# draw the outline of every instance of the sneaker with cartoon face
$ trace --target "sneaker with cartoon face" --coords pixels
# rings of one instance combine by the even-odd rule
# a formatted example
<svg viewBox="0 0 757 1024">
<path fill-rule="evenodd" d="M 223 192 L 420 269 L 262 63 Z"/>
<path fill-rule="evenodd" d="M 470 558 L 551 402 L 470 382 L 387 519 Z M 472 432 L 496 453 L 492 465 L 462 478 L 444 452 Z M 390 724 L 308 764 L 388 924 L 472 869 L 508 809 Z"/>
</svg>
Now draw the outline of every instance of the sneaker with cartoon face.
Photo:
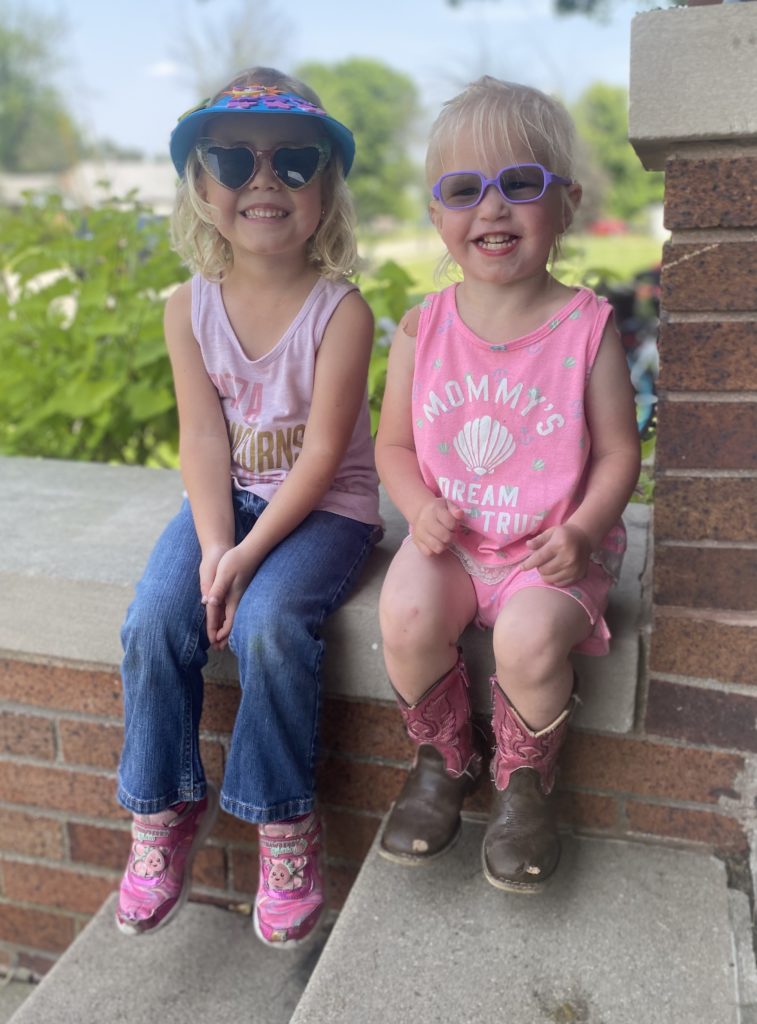
<svg viewBox="0 0 757 1024">
<path fill-rule="evenodd" d="M 120 886 L 116 917 L 117 926 L 123 934 L 138 935 L 167 924 L 186 901 L 191 884 L 191 869 L 194 856 L 211 831 L 217 814 L 218 800 L 215 788 L 208 784 L 206 796 L 198 802 L 178 804 L 160 813 L 147 816 L 135 815 L 132 824 L 132 845 L 125 873 Z"/>
<path fill-rule="evenodd" d="M 292 947 L 311 937 L 322 920 L 325 903 L 322 867 L 321 828 L 317 815 L 313 812 L 298 818 L 259 826 L 260 878 L 253 915 L 256 935 L 267 945 L 277 948 Z"/>
</svg>

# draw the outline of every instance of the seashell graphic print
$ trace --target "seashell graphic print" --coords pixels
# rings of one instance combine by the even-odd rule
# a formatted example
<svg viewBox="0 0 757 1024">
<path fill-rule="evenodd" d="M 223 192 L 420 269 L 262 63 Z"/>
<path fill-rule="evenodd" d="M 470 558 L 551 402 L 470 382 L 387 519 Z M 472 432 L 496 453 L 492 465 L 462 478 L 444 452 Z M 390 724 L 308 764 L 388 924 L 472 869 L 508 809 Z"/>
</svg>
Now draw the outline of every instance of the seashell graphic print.
<svg viewBox="0 0 757 1024">
<path fill-rule="evenodd" d="M 492 473 L 494 469 L 512 455 L 516 447 L 514 439 L 505 426 L 488 415 L 467 422 L 453 440 L 455 450 L 469 471 L 481 476 Z"/>
</svg>

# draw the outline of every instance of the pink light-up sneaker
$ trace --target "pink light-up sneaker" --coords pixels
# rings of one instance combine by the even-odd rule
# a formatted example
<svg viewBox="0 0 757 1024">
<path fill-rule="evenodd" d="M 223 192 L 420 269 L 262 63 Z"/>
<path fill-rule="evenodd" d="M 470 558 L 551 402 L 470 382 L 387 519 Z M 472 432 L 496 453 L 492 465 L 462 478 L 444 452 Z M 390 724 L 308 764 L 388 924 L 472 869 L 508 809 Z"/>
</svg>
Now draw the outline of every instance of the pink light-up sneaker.
<svg viewBox="0 0 757 1024">
<path fill-rule="evenodd" d="M 259 826 L 260 877 L 253 915 L 256 935 L 267 945 L 277 948 L 292 947 L 311 937 L 322 920 L 325 902 L 323 875 L 321 863 L 321 827 L 317 814 L 312 812 L 299 818 Z"/>
<path fill-rule="evenodd" d="M 206 797 L 197 802 L 180 804 L 154 815 L 134 817 L 132 825 L 132 847 L 120 888 L 115 920 L 119 930 L 126 935 L 139 935 L 168 923 L 184 904 L 189 893 L 193 858 L 210 832 L 217 816 L 218 798 L 215 788 L 208 784 Z"/>
</svg>

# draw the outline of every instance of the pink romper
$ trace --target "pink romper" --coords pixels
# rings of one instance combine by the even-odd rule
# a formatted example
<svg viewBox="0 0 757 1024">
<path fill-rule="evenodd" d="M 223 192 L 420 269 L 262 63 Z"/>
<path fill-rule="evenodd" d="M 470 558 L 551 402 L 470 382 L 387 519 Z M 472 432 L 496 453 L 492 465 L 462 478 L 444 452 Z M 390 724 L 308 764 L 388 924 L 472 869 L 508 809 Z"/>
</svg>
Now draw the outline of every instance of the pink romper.
<svg viewBox="0 0 757 1024">
<path fill-rule="evenodd" d="M 414 444 L 424 481 L 431 490 L 453 502 L 465 512 L 451 548 L 472 578 L 479 605 L 478 623 L 491 626 L 508 596 L 525 586 L 546 586 L 536 568 L 524 573 L 518 566 L 530 553 L 525 542 L 551 526 L 563 524 L 582 501 L 589 464 L 591 442 L 584 413 L 584 392 L 612 308 L 588 289 L 579 289 L 550 321 L 528 335 L 500 345 L 489 344 L 469 330 L 457 314 L 454 284 L 422 302 L 416 344 L 412 400 Z M 610 635 L 604 618 L 608 589 L 619 573 L 627 538 L 621 521 L 616 522 L 593 555 L 586 578 L 561 590 L 580 602 L 586 610 L 594 630 L 576 649 L 589 654 L 606 654 Z"/>
</svg>

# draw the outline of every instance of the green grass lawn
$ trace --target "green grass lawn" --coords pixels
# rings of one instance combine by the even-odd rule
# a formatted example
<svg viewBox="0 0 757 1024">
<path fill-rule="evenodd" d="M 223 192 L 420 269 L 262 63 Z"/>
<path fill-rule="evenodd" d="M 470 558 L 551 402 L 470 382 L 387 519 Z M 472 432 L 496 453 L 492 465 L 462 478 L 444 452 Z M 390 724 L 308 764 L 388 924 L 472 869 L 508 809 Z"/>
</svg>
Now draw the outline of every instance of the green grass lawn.
<svg viewBox="0 0 757 1024">
<path fill-rule="evenodd" d="M 583 281 L 591 282 L 592 277 L 618 281 L 630 281 L 638 271 L 645 270 L 660 263 L 662 254 L 662 243 L 647 234 L 630 234 L 613 236 L 567 235 L 565 242 L 565 255 L 555 268 L 556 275 L 567 283 L 573 284 Z"/>
<path fill-rule="evenodd" d="M 599 278 L 616 281 L 630 281 L 636 273 L 660 262 L 662 245 L 660 241 L 645 234 L 630 234 L 614 236 L 568 235 L 565 240 L 563 257 L 553 268 L 557 277 L 569 284 L 584 282 L 591 284 Z M 441 285 L 434 281 L 434 272 L 443 252 L 443 246 L 435 231 L 431 228 L 409 233 L 405 229 L 396 235 L 363 239 L 360 250 L 373 268 L 388 258 L 395 260 L 416 282 L 415 292 L 423 293 L 437 289 Z"/>
</svg>

